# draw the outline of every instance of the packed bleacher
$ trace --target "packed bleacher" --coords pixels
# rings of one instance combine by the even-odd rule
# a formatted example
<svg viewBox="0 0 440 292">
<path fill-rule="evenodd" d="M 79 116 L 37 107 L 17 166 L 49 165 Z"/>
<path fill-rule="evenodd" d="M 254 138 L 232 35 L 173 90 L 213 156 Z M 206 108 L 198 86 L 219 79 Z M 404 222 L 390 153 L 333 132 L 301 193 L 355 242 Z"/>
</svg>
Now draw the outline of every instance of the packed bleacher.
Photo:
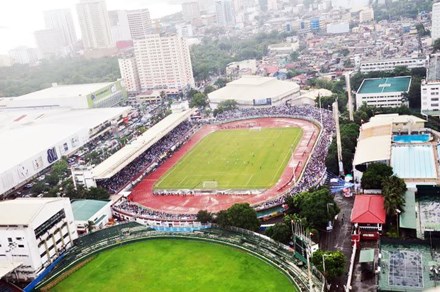
<svg viewBox="0 0 440 292">
<path fill-rule="evenodd" d="M 280 106 L 278 107 L 239 109 L 232 111 L 227 111 L 222 113 L 217 116 L 216 121 L 222 123 L 243 119 L 248 119 L 260 117 L 288 117 L 313 120 L 315 122 L 320 123 L 322 116 L 322 131 L 307 165 L 300 180 L 296 182 L 289 195 L 293 195 L 306 190 L 323 182 L 326 175 L 326 170 L 325 161 L 335 128 L 332 112 L 324 109 L 321 109 L 310 106 Z M 101 183 L 113 192 L 133 179 L 136 174 L 153 163 L 163 161 L 164 157 L 160 157 L 165 153 L 171 154 L 171 147 L 174 151 L 176 146 L 184 143 L 192 134 L 192 126 L 188 121 L 179 126 L 168 135 L 161 140 L 112 179 Z M 141 217 L 165 220 L 195 220 L 195 215 L 187 214 L 169 214 L 148 209 L 144 207 L 126 200 L 124 200 L 114 208 L 127 214 Z M 261 210 L 284 204 L 285 197 L 282 196 L 253 207 L 257 210 Z M 192 193 L 183 192 L 171 195 L 187 195 Z M 159 193 L 156 195 L 170 195 L 169 193 Z"/>
<path fill-rule="evenodd" d="M 135 179 L 138 175 L 142 173 L 152 165 L 156 165 L 156 167 L 165 160 L 172 151 L 177 149 L 191 136 L 195 129 L 192 123 L 188 122 L 183 122 L 164 137 L 161 139 L 118 173 L 109 179 L 98 181 L 98 185 L 106 189 L 111 193 L 116 193 Z"/>
</svg>

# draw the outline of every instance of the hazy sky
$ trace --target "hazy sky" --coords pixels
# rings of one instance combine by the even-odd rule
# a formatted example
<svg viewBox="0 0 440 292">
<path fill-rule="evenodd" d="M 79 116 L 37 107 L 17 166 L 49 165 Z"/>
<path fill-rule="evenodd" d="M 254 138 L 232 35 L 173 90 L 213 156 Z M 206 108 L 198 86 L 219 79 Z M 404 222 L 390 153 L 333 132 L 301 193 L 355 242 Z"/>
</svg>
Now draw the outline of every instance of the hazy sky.
<svg viewBox="0 0 440 292">
<path fill-rule="evenodd" d="M 33 34 L 34 30 L 44 29 L 43 11 L 52 9 L 67 8 L 71 10 L 76 27 L 77 36 L 79 37 L 80 33 L 77 20 L 75 5 L 80 0 L 0 0 L 0 54 L 5 54 L 8 50 L 21 45 L 25 45 L 35 47 L 35 42 Z M 107 0 L 107 6 L 108 10 L 121 9 L 126 9 L 149 8 L 152 18 L 156 18 L 177 12 L 181 10 L 181 5 L 176 5 L 168 4 L 166 0 Z"/>
</svg>

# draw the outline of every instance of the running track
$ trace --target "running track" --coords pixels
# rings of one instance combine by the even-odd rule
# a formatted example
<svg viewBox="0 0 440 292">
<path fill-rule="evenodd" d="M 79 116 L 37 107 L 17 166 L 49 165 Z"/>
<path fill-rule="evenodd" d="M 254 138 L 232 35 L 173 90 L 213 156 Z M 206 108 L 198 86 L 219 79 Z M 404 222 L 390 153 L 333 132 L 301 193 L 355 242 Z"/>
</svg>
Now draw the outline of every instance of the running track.
<svg viewBox="0 0 440 292">
<path fill-rule="evenodd" d="M 311 122 L 305 120 L 284 118 L 263 118 L 259 119 L 238 121 L 220 125 L 208 125 L 204 126 L 198 131 L 179 149 L 153 172 L 147 175 L 132 191 L 129 200 L 140 204 L 150 209 L 162 212 L 174 214 L 195 214 L 200 210 L 207 210 L 211 212 L 217 212 L 228 208 L 234 204 L 247 202 L 253 205 L 260 204 L 280 196 L 288 189 L 292 186 L 294 177 L 298 178 L 302 171 L 319 134 L 319 128 Z M 163 196 L 157 196 L 153 195 L 153 188 L 157 181 L 169 170 L 195 145 L 202 139 L 209 134 L 217 130 L 224 128 L 247 128 L 251 125 L 257 127 L 301 127 L 303 130 L 303 136 L 282 175 L 277 183 L 271 188 L 258 195 L 221 195 L 211 194 L 179 196 L 175 195 Z M 292 175 L 295 170 L 295 176 Z"/>
</svg>

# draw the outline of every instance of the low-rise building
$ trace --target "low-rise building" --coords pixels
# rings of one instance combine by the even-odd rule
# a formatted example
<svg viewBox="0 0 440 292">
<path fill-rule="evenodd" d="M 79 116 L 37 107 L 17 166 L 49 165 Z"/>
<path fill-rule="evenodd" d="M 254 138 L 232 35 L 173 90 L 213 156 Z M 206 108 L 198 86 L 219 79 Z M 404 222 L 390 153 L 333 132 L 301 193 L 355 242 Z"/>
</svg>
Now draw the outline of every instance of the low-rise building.
<svg viewBox="0 0 440 292">
<path fill-rule="evenodd" d="M 356 94 L 356 105 L 358 109 L 364 103 L 370 106 L 383 107 L 398 107 L 407 103 L 405 96 L 409 90 L 411 82 L 411 76 L 403 76 L 401 77 L 379 78 L 374 78 L 364 79 Z"/>
<path fill-rule="evenodd" d="M 78 234 L 85 234 L 90 232 L 94 230 L 98 230 L 104 228 L 112 217 L 111 206 L 112 202 L 109 200 L 104 201 L 96 200 L 76 200 L 72 202 L 73 215 Z"/>
<path fill-rule="evenodd" d="M 392 71 L 396 69 L 396 67 L 405 67 L 409 69 L 420 68 L 425 68 L 427 64 L 426 58 L 402 58 L 400 59 L 389 59 L 373 60 L 369 60 L 361 61 L 359 70 L 363 73 L 373 72 L 380 71 Z"/>
<path fill-rule="evenodd" d="M 0 277 L 13 278 L 20 281 L 30 281 L 36 277 L 41 273 L 51 264 L 66 250 L 73 246 L 73 240 L 78 237 L 77 231 L 74 222 L 72 208 L 68 198 L 28 198 L 3 201 L 0 202 L 0 262 L 1 272 Z"/>
<path fill-rule="evenodd" d="M 384 206 L 384 197 L 381 195 L 356 195 L 350 219 L 352 224 L 355 224 L 359 229 L 361 236 L 365 238 L 371 237 L 377 239 L 378 235 L 377 233 L 382 231 L 382 225 L 385 224 L 386 218 L 386 214 Z"/>
</svg>

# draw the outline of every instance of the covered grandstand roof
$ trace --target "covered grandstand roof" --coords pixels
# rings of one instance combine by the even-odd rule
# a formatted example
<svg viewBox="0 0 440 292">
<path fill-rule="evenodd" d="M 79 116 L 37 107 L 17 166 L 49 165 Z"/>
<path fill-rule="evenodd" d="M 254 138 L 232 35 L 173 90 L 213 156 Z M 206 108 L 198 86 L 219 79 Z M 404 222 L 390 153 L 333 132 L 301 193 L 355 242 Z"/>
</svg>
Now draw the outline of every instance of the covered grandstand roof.
<svg viewBox="0 0 440 292">
<path fill-rule="evenodd" d="M 355 198 L 354 204 L 351 215 L 351 223 L 372 224 L 381 224 L 385 223 L 386 213 L 384 207 L 384 197 L 381 195 L 357 195 Z"/>
<path fill-rule="evenodd" d="M 236 100 L 238 103 L 243 102 L 252 103 L 253 99 L 257 100 L 271 98 L 275 101 L 294 93 L 299 93 L 300 89 L 299 85 L 293 82 L 277 80 L 277 78 L 256 76 L 244 76 L 241 78 L 229 83 L 224 87 L 209 94 L 210 101 L 216 103 L 230 99 Z"/>
<path fill-rule="evenodd" d="M 149 129 L 135 140 L 121 149 L 97 166 L 92 171 L 93 177 L 98 180 L 111 178 L 113 176 L 133 161 L 140 155 L 184 121 L 190 117 L 194 110 L 190 109 L 180 112 L 173 113 Z"/>
</svg>

